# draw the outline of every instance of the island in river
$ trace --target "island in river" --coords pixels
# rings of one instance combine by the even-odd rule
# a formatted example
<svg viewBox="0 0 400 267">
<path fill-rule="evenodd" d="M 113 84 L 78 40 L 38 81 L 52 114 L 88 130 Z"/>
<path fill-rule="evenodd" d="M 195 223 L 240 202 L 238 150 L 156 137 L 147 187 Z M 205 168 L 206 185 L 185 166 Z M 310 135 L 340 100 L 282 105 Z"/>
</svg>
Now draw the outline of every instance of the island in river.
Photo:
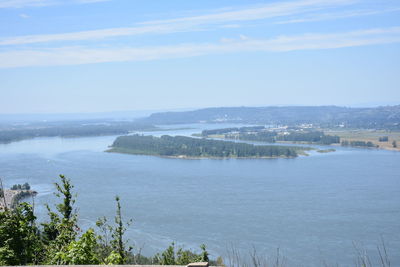
<svg viewBox="0 0 400 267">
<path fill-rule="evenodd" d="M 130 154 L 150 155 L 179 158 L 292 158 L 296 157 L 300 154 L 304 155 L 306 150 L 310 150 L 311 148 L 292 146 L 258 145 L 228 141 L 204 139 L 181 136 L 170 136 L 166 135 L 159 137 L 139 135 L 131 135 L 127 136 L 121 136 L 117 138 L 107 152 L 125 153 Z"/>
</svg>

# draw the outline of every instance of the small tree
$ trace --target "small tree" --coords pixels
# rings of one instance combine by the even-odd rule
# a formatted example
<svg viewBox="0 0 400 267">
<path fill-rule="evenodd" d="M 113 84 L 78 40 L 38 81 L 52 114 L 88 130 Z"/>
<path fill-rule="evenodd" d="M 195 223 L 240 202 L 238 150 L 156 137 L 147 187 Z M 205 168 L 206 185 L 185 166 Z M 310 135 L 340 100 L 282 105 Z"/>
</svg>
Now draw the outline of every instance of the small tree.
<svg viewBox="0 0 400 267">
<path fill-rule="evenodd" d="M 124 235 L 126 231 L 126 227 L 130 225 L 132 221 L 131 220 L 127 222 L 125 227 L 122 217 L 120 199 L 117 195 L 116 197 L 117 207 L 116 215 L 114 220 L 116 225 L 114 229 L 112 234 L 113 240 L 111 240 L 111 244 L 114 249 L 115 252 L 119 255 L 120 259 L 121 262 L 118 264 L 122 264 L 126 263 L 127 253 L 132 250 L 132 246 L 127 249 L 126 250 L 127 241 L 124 241 Z"/>
<path fill-rule="evenodd" d="M 98 249 L 98 254 L 102 263 L 106 263 L 106 259 L 110 254 L 112 251 L 112 249 L 110 245 L 110 241 L 113 230 L 113 227 L 108 224 L 108 219 L 104 216 L 97 220 L 96 225 L 98 228 L 100 233 L 97 237 L 98 244 L 97 251 Z"/>
<path fill-rule="evenodd" d="M 62 198 L 62 202 L 56 205 L 57 212 L 52 211 L 49 206 L 47 206 L 50 222 L 42 224 L 43 228 L 44 239 L 47 245 L 48 255 L 47 264 L 61 264 L 63 261 L 62 257 L 67 250 L 71 242 L 74 242 L 79 229 L 77 225 L 77 214 L 73 212 L 73 205 L 75 201 L 72 191 L 73 187 L 69 179 L 67 179 L 64 175 L 60 175 L 61 183 L 54 183 L 58 192 L 54 194 L 59 198 Z"/>
<path fill-rule="evenodd" d="M 192 262 L 209 262 L 209 255 L 204 244 L 200 246 L 202 252 L 198 255 L 190 250 L 184 250 L 181 246 L 175 253 L 175 243 L 173 242 L 167 249 L 160 254 L 159 253 L 155 255 L 154 262 L 161 265 L 186 265 Z"/>
<path fill-rule="evenodd" d="M 86 233 L 84 233 L 78 241 L 72 241 L 69 245 L 65 252 L 60 255 L 60 263 L 64 265 L 80 265 L 99 264 L 100 262 L 96 251 L 98 245 L 96 240 L 96 236 L 93 229 L 89 229 Z"/>
<path fill-rule="evenodd" d="M 123 222 L 121 209 L 120 198 L 116 195 L 117 208 L 116 215 L 114 219 L 115 226 L 109 225 L 105 217 L 100 218 L 96 223 L 97 226 L 100 230 L 101 234 L 97 238 L 99 241 L 98 251 L 102 262 L 106 264 L 125 264 L 127 261 L 129 252 L 132 250 L 132 246 L 127 248 L 127 240 L 124 240 L 124 235 L 128 226 L 131 224 L 132 220 L 125 223 Z"/>
</svg>

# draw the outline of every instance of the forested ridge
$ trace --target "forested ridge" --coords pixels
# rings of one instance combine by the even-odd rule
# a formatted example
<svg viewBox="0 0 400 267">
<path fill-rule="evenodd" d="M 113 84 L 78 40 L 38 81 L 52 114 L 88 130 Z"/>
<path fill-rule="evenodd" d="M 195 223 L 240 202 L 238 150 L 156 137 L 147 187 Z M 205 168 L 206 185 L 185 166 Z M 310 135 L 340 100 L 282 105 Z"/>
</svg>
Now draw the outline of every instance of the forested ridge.
<svg viewBox="0 0 400 267">
<path fill-rule="evenodd" d="M 169 112 L 155 113 L 143 120 L 149 123 L 160 124 L 173 124 L 207 122 L 226 122 L 237 123 L 260 124 L 289 125 L 296 125 L 305 123 L 309 123 L 325 127 L 336 127 L 339 125 L 346 128 L 392 129 L 400 129 L 400 105 L 388 106 L 368 108 L 356 108 L 333 106 L 292 106 L 248 107 L 226 107 L 208 108 L 190 111 L 180 112 Z"/>
</svg>

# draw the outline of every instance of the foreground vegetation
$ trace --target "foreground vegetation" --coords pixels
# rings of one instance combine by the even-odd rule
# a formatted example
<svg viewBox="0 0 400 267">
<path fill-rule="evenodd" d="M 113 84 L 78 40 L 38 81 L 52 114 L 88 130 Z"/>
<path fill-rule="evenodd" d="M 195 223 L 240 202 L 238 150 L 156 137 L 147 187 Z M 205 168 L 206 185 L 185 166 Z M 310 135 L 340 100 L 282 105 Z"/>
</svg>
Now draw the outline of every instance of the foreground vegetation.
<svg viewBox="0 0 400 267">
<path fill-rule="evenodd" d="M 288 158 L 297 157 L 299 153 L 304 153 L 308 148 L 299 147 L 277 146 L 259 146 L 250 144 L 231 142 L 216 140 L 201 139 L 181 136 L 169 136 L 165 135 L 160 137 L 136 135 L 118 137 L 114 142 L 109 152 L 113 152 L 135 154 L 153 155 L 173 157 L 204 158 L 263 158 L 286 157 Z"/>
<path fill-rule="evenodd" d="M 116 212 L 114 223 L 110 224 L 105 217 L 99 219 L 96 224 L 97 230 L 91 228 L 83 232 L 78 224 L 78 215 L 74 207 L 75 199 L 72 191 L 73 187 L 69 179 L 60 174 L 60 182 L 55 184 L 57 191 L 56 195 L 61 201 L 54 210 L 47 206 L 49 221 L 39 224 L 36 219 L 32 205 L 25 203 L 18 204 L 14 209 L 10 209 L 0 212 L 0 265 L 65 265 L 72 264 L 76 265 L 99 264 L 139 264 L 186 265 L 191 262 L 202 261 L 209 261 L 208 254 L 205 246 L 201 245 L 201 253 L 197 254 L 191 251 L 178 248 L 173 244 L 163 252 L 151 257 L 146 257 L 140 254 L 140 250 L 134 254 L 134 248 L 128 245 L 128 241 L 124 239 L 125 231 L 131 222 L 123 222 L 120 199 L 116 196 Z"/>
</svg>

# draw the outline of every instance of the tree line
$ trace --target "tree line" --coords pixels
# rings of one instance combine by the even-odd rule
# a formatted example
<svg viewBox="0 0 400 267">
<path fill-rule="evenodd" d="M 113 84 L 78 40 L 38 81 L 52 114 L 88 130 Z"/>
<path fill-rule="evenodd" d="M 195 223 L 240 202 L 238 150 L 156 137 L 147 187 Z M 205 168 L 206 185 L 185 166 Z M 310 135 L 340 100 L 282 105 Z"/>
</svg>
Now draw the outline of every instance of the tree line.
<svg viewBox="0 0 400 267">
<path fill-rule="evenodd" d="M 26 183 L 22 184 L 15 184 L 9 189 L 14 190 L 30 190 L 31 187 L 30 187 L 29 183 Z"/>
<path fill-rule="evenodd" d="M 32 128 L 28 127 L 12 129 L 0 130 L 0 143 L 8 143 L 21 140 L 39 137 L 74 137 L 87 136 L 110 135 L 128 134 L 130 131 L 145 130 L 153 130 L 157 128 L 152 125 L 134 122 L 109 122 L 111 123 L 87 124 L 72 124 L 52 126 L 39 126 Z"/>
<path fill-rule="evenodd" d="M 297 141 L 309 142 L 327 145 L 333 144 L 340 143 L 340 137 L 338 136 L 326 135 L 321 131 L 306 131 L 302 132 L 290 132 L 287 134 L 282 135 L 278 135 L 276 139 L 280 141 L 290 141 L 299 142 Z"/>
<path fill-rule="evenodd" d="M 364 147 L 375 148 L 379 146 L 377 145 L 376 145 L 370 141 L 360 141 L 354 140 L 356 141 L 349 141 L 345 140 L 341 142 L 341 145 L 344 146 L 360 147 Z"/>
</svg>

